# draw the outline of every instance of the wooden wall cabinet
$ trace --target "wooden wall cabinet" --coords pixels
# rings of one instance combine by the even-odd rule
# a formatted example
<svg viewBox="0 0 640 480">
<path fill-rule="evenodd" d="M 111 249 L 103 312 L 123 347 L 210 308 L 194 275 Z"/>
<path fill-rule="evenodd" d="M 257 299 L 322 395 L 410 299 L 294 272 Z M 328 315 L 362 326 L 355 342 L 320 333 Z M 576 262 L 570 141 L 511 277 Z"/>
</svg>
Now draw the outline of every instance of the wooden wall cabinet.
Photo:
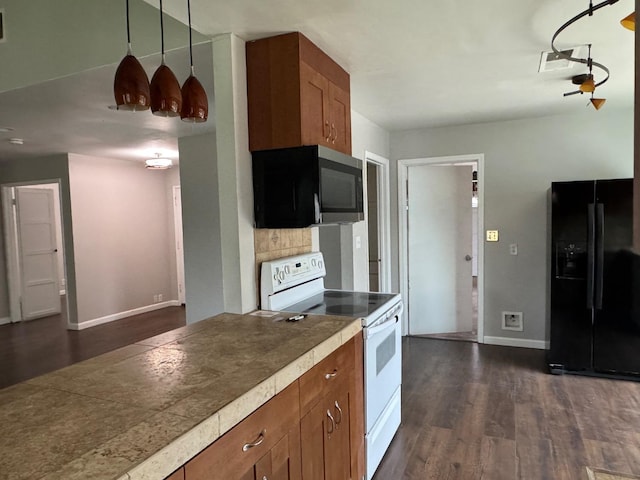
<svg viewBox="0 0 640 480">
<path fill-rule="evenodd" d="M 208 447 L 169 478 L 179 480 L 360 480 L 364 477 L 364 422 L 362 346 L 362 335 L 358 334 L 338 349 Z"/>
<path fill-rule="evenodd" d="M 249 131 L 249 147 L 251 151 L 307 145 L 323 145 L 351 156 L 350 75 L 303 35 L 299 31 L 249 42 L 246 46 Z"/>
</svg>

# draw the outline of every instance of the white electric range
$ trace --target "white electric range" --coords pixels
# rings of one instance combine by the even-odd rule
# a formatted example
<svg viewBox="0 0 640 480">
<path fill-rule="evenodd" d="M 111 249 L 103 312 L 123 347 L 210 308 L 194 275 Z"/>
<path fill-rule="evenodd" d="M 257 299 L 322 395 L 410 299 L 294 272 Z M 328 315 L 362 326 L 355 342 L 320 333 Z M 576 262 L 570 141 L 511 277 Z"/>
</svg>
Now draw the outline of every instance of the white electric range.
<svg viewBox="0 0 640 480">
<path fill-rule="evenodd" d="M 261 308 L 266 310 L 346 316 L 362 318 L 364 345 L 365 433 L 366 478 L 371 479 L 400 424 L 401 418 L 401 317 L 403 305 L 399 294 L 334 290 L 324 288 L 324 278 L 326 272 L 321 251 L 264 262 L 261 266 L 260 290 L 261 294 Z"/>
</svg>

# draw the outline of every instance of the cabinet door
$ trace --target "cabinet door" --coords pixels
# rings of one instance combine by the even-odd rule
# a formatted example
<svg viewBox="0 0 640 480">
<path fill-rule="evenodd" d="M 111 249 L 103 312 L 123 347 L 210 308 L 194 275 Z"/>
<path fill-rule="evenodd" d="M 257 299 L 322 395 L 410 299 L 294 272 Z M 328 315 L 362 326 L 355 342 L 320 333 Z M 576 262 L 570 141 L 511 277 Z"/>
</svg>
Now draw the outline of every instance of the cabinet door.
<svg viewBox="0 0 640 480">
<path fill-rule="evenodd" d="M 303 145 L 313 145 L 318 144 L 327 146 L 331 146 L 329 139 L 330 133 L 329 88 L 329 81 L 321 74 L 305 63 L 301 61 L 300 68 L 300 86 L 301 108 L 301 133 Z"/>
<path fill-rule="evenodd" d="M 329 82 L 330 127 L 329 141 L 331 143 L 330 147 L 348 155 L 352 155 L 351 146 L 351 127 L 350 104 L 350 97 L 349 93 L 343 90 L 331 82 Z"/>
<path fill-rule="evenodd" d="M 324 397 L 301 421 L 301 437 L 302 475 L 304 480 L 347 480 L 351 478 L 350 416 L 349 403 L 349 395 L 346 383 L 342 383 L 340 388 Z"/>
</svg>

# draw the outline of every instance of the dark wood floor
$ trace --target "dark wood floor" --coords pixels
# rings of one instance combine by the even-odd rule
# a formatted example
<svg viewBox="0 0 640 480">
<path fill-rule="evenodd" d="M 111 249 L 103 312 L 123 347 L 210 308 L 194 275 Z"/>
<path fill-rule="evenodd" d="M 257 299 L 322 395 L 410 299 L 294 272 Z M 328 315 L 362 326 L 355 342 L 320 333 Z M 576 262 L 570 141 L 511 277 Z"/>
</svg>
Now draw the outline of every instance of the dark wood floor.
<svg viewBox="0 0 640 480">
<path fill-rule="evenodd" d="M 405 338 L 403 342 L 404 363 L 403 394 L 403 422 L 375 476 L 375 480 L 405 479 L 568 480 L 586 480 L 585 466 L 631 474 L 640 474 L 640 383 L 569 375 L 556 376 L 546 373 L 544 351 L 421 338 Z"/>
<path fill-rule="evenodd" d="M 60 315 L 34 320 L 0 326 L 0 388 L 2 388 L 101 354 L 144 339 L 185 325 L 185 307 L 170 307 L 138 315 L 79 331 L 66 330 L 66 322 Z"/>
</svg>

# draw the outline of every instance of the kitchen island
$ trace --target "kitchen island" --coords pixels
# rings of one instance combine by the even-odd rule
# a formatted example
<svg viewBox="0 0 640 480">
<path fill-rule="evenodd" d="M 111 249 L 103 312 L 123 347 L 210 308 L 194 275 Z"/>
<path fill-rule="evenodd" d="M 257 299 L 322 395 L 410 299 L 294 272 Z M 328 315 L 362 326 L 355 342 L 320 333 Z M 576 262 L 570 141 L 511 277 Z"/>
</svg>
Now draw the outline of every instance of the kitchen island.
<svg viewBox="0 0 640 480">
<path fill-rule="evenodd" d="M 299 322 L 285 322 L 288 315 L 262 312 L 264 316 L 253 314 L 224 314 L 147 339 L 109 353 L 33 379 L 0 391 L 0 479 L 109 479 L 128 480 L 165 478 L 192 458 L 360 332 L 360 320 L 341 316 L 310 315 Z"/>
</svg>

